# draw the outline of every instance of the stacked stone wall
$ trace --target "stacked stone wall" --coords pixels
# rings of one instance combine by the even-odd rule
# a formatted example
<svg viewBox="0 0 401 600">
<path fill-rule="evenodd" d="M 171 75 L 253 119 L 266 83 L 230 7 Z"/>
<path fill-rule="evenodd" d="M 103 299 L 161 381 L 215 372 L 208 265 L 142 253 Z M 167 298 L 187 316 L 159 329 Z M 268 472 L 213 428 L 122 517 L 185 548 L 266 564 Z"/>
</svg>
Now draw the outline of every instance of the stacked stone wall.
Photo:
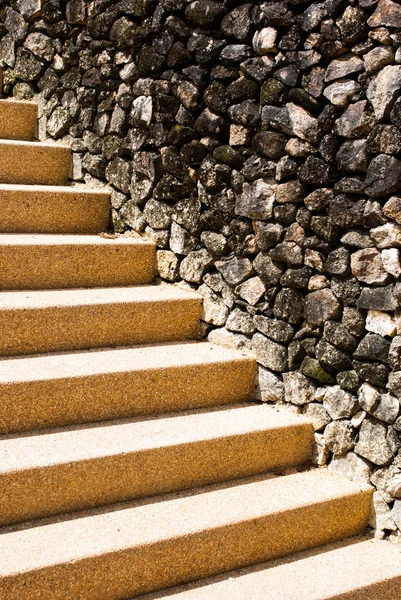
<svg viewBox="0 0 401 600">
<path fill-rule="evenodd" d="M 74 153 L 73 180 L 94 185 L 109 185 L 112 190 L 113 228 L 120 233 L 134 230 L 156 241 L 159 275 L 169 282 L 185 282 L 204 296 L 203 329 L 210 340 L 240 348 L 253 348 L 260 366 L 257 399 L 273 403 L 286 403 L 312 419 L 316 432 L 315 463 L 372 482 L 376 487 L 375 502 L 377 535 L 397 537 L 401 521 L 401 285 L 401 155 L 401 4 L 390 0 L 259 1 L 167 0 L 12 0 L 0 3 L 0 60 L 3 67 L 3 97 L 34 99 L 40 104 L 39 136 L 71 145 Z"/>
</svg>

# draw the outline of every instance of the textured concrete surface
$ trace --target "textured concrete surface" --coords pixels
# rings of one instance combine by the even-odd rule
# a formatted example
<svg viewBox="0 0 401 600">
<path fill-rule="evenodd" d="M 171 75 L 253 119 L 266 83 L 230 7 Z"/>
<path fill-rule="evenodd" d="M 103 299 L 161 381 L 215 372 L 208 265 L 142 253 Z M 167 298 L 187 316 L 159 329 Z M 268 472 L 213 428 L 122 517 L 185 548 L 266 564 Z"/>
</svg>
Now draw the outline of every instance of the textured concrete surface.
<svg viewBox="0 0 401 600">
<path fill-rule="evenodd" d="M 152 242 L 141 238 L 126 237 L 106 238 L 97 235 L 50 235 L 28 234 L 0 234 L 0 262 L 1 268 L 0 289 L 7 290 L 61 289 L 66 288 L 138 285 L 152 282 L 155 272 L 156 245 Z"/>
<path fill-rule="evenodd" d="M 57 233 L 96 234 L 107 230 L 109 224 L 110 208 L 110 194 L 104 191 L 82 187 L 23 185 L 0 184 L 0 233 Z"/>
<path fill-rule="evenodd" d="M 129 417 L 144 414 L 158 414 L 181 410 L 243 402 L 252 398 L 254 389 L 256 372 L 256 360 L 248 355 L 203 342 L 189 342 L 150 346 L 98 350 L 31 357 L 4 359 L 0 361 L 0 434 L 60 425 Z"/>
<path fill-rule="evenodd" d="M 315 470 L 310 472 L 225 486 L 141 502 L 129 507 L 122 505 L 117 509 L 66 520 L 61 519 L 34 527 L 5 532 L 0 537 L 0 597 L 10 600 L 30 600 L 34 598 L 88 600 L 126 598 L 256 563 L 357 534 L 367 525 L 372 490 L 334 476 L 325 470 Z"/>
<path fill-rule="evenodd" d="M 263 473 L 306 463 L 310 460 L 312 452 L 313 430 L 311 423 L 286 411 L 278 411 L 264 405 L 250 405 L 229 408 L 176 414 L 167 417 L 65 429 L 55 432 L 3 439 L 0 444 L 0 525 L 140 498 Z M 220 456 L 225 458 L 220 461 L 215 459 Z"/>
<path fill-rule="evenodd" d="M 71 164 L 71 150 L 67 147 L 39 142 L 9 141 L 0 140 L 0 183 L 23 184 L 56 185 L 65 185 L 69 179 Z"/>
<path fill-rule="evenodd" d="M 35 102 L 10 100 L 0 100 L 0 139 L 7 140 L 18 140 L 33 141 L 35 138 L 38 113 L 38 106 Z"/>
<path fill-rule="evenodd" d="M 52 291 L 14 291 L 0 292 L 0 356 L 111 346 L 127 346 L 133 344 L 192 339 L 198 337 L 201 299 L 199 295 L 175 286 L 161 285 L 157 286 L 145 286 Z"/>
<path fill-rule="evenodd" d="M 371 539 L 353 538 L 344 542 L 332 544 L 285 559 L 273 561 L 242 570 L 228 573 L 222 576 L 150 595 L 141 596 L 141 600 L 332 600 L 399 600 L 401 587 L 401 547 L 388 542 Z"/>
</svg>

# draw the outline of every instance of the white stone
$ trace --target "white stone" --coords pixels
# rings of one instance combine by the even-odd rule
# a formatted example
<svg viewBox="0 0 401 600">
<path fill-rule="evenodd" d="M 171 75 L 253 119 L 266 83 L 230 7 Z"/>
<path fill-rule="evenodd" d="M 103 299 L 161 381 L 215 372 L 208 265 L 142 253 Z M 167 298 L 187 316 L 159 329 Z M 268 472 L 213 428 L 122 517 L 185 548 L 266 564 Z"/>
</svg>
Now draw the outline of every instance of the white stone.
<svg viewBox="0 0 401 600">
<path fill-rule="evenodd" d="M 215 344 L 228 348 L 250 351 L 250 340 L 246 336 L 239 334 L 230 332 L 224 328 L 218 328 L 211 331 L 208 336 L 208 341 Z"/>
<path fill-rule="evenodd" d="M 330 85 L 324 90 L 323 94 L 333 105 L 343 107 L 347 106 L 356 94 L 356 93 L 360 91 L 360 85 L 353 80 L 343 79 L 345 80 L 340 80 Z"/>
<path fill-rule="evenodd" d="M 260 278 L 256 276 L 246 281 L 237 287 L 235 291 L 248 303 L 253 306 L 258 302 L 263 295 L 266 289 L 265 285 Z"/>
<path fill-rule="evenodd" d="M 399 93 L 401 83 L 401 66 L 386 66 L 373 78 L 368 87 L 367 93 L 367 97 L 370 101 L 372 103 L 377 120 L 382 121 L 388 114 L 394 101 Z"/>
<path fill-rule="evenodd" d="M 229 142 L 230 146 L 238 146 L 247 145 L 250 140 L 250 134 L 248 129 L 240 125 L 236 124 L 230 124 L 230 131 Z"/>
<path fill-rule="evenodd" d="M 279 402 L 284 400 L 284 385 L 282 380 L 274 373 L 268 369 L 260 365 L 259 364 L 258 369 L 257 383 L 255 395 L 255 399 L 265 402 Z"/>
<path fill-rule="evenodd" d="M 255 33 L 252 41 L 253 49 L 260 55 L 264 55 L 270 52 L 276 51 L 275 44 L 277 36 L 277 30 L 272 27 L 267 27 L 260 30 Z"/>
<path fill-rule="evenodd" d="M 397 248 L 390 248 L 382 250 L 382 263 L 386 271 L 392 275 L 397 278 L 401 275 L 401 268 L 400 253 Z"/>
<path fill-rule="evenodd" d="M 387 224 L 371 229 L 370 236 L 373 241 L 378 248 L 382 249 L 396 247 L 401 247 L 401 225 L 396 224 L 392 223 L 385 223 Z"/>
<path fill-rule="evenodd" d="M 375 333 L 382 336 L 389 336 L 393 337 L 397 333 L 397 329 L 395 320 L 393 316 L 388 313 L 374 310 L 369 310 L 367 315 L 366 322 L 365 326 L 368 331 Z"/>
<path fill-rule="evenodd" d="M 380 530 L 386 530 L 384 529 L 395 531 L 397 528 L 391 516 L 391 511 L 389 506 L 383 497 L 379 492 L 375 492 L 373 495 L 370 518 L 369 519 L 369 525 L 374 528 Z"/>
<path fill-rule="evenodd" d="M 348 452 L 347 454 L 341 457 L 335 457 L 328 466 L 328 470 L 338 474 L 352 481 L 359 482 L 369 483 L 370 477 L 370 469 L 368 464 L 365 460 L 358 456 L 353 452 Z"/>
<path fill-rule="evenodd" d="M 329 459 L 330 453 L 325 443 L 324 436 L 323 434 L 315 433 L 314 436 L 314 442 L 312 452 L 312 464 L 319 466 L 323 466 L 326 465 Z"/>
<path fill-rule="evenodd" d="M 354 415 L 351 419 L 351 423 L 354 428 L 359 429 L 362 423 L 365 418 L 367 413 L 364 411 L 360 411 Z"/>
</svg>

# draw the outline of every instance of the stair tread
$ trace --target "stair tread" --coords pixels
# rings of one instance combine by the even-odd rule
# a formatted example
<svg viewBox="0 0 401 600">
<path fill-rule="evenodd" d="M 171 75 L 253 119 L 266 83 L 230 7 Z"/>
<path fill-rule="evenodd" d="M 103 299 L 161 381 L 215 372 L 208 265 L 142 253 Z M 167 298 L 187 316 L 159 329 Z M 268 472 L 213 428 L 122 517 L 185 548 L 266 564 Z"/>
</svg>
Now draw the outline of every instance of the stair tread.
<svg viewBox="0 0 401 600">
<path fill-rule="evenodd" d="M 85 350 L 68 353 L 52 353 L 31 357 L 5 358 L 0 361 L 0 383 L 4 384 L 17 382 L 42 381 L 72 377 L 84 377 L 102 374 L 130 372 L 164 368 L 176 368 L 191 365 L 213 364 L 227 362 L 250 361 L 249 356 L 237 350 L 233 350 L 214 345 L 207 342 L 185 342 L 179 343 L 139 346 L 125 348 Z"/>
<path fill-rule="evenodd" d="M 2 233 L 0 236 L 0 246 L 68 246 L 72 245 L 83 246 L 102 246 L 125 245 L 155 246 L 154 242 L 148 239 L 139 237 L 104 237 L 100 235 L 70 234 L 40 234 L 36 233 L 20 234 Z"/>
<path fill-rule="evenodd" d="M 84 194 L 104 196 L 110 196 L 110 190 L 106 188 L 95 188 L 85 185 L 56 185 L 34 184 L 24 184 L 0 183 L 0 192 L 21 191 L 29 193 L 30 192 L 64 193 L 79 194 Z M 41 141 L 40 143 L 41 147 L 43 144 Z M 54 147 L 53 143 L 51 147 Z"/>
<path fill-rule="evenodd" d="M 176 286 L 164 285 L 142 285 L 138 286 L 80 289 L 47 290 L 43 291 L 0 291 L 0 310 L 12 310 L 43 309 L 53 307 L 66 307 L 117 304 L 137 302 L 146 303 L 165 302 L 181 300 L 186 301 L 201 301 L 201 295 Z"/>
<path fill-rule="evenodd" d="M 14 531 L 4 531 L 0 538 L 0 578 L 93 557 L 151 545 L 168 540 L 186 537 L 199 533 L 229 527 L 234 524 L 256 520 L 274 514 L 292 511 L 309 506 L 324 505 L 342 498 L 357 497 L 372 493 L 368 486 L 347 481 L 323 469 L 268 479 L 264 478 L 255 481 L 231 484 L 216 489 L 204 488 L 195 493 L 180 493 L 150 501 L 134 503 L 130 506 L 120 505 L 112 510 L 95 514 L 80 514 L 78 518 L 58 519 L 50 523 Z M 341 515 L 342 527 L 349 518 L 353 523 L 354 517 L 347 512 Z M 308 530 L 303 533 L 308 538 Z"/>
<path fill-rule="evenodd" d="M 56 432 L 21 436 L 0 440 L 0 474 L 29 469 L 41 468 L 59 464 L 64 464 L 122 454 L 133 453 L 179 445 L 248 434 L 253 432 L 298 427 L 303 427 L 307 420 L 285 411 L 278 411 L 264 405 L 239 405 L 227 409 L 199 411 L 158 418 L 138 419 L 133 421 L 108 423 L 76 428 L 67 428 Z"/>
<path fill-rule="evenodd" d="M 366 600 L 399 600 L 401 578 L 401 547 L 386 541 L 360 538 L 352 538 L 346 541 L 325 546 L 287 558 L 268 562 L 249 568 L 227 573 L 223 576 L 199 581 L 194 584 L 142 596 L 140 600 L 235 600 L 267 598 L 271 600 L 329 600 L 336 598 Z M 378 589 L 377 584 L 384 585 Z"/>
</svg>

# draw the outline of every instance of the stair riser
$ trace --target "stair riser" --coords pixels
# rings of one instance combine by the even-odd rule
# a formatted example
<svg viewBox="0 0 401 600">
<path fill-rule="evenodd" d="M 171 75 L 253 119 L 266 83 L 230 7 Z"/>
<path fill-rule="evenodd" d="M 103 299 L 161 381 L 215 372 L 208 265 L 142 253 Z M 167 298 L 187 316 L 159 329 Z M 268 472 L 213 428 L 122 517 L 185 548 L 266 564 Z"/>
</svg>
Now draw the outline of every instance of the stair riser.
<svg viewBox="0 0 401 600">
<path fill-rule="evenodd" d="M 109 195 L 96 193 L 73 191 L 69 192 L 55 191 L 36 191 L 34 188 L 30 190 L 8 190 L 0 189 L 0 212 L 2 216 L 0 224 L 0 233 L 55 233 L 96 234 L 107 230 L 109 224 L 110 204 Z"/>
<path fill-rule="evenodd" d="M 0 434 L 20 432 L 44 428 L 146 415 L 166 413 L 183 410 L 230 404 L 250 400 L 253 395 L 256 372 L 255 360 L 243 358 L 237 361 L 166 368 L 157 368 L 146 370 L 61 379 L 0 384 Z"/>
<path fill-rule="evenodd" d="M 11 310 L 0 310 L 0 356 L 22 355 L 54 351 L 103 347 L 128 346 L 133 344 L 192 339 L 196 339 L 199 333 L 200 301 L 178 299 L 165 302 L 134 302 L 66 307 L 54 307 L 39 309 Z"/>
<path fill-rule="evenodd" d="M 33 141 L 35 138 L 38 113 L 38 108 L 37 104 L 28 102 L 2 101 L 0 108 L 0 139 L 5 140 L 10 140 Z"/>
<path fill-rule="evenodd" d="M 28 245 L 0 245 L 0 263 L 2 267 L 0 290 L 35 290 L 89 287 L 127 286 L 151 283 L 154 277 L 155 259 L 155 248 L 153 244 L 130 245 L 117 243 L 108 245 Z"/>
<path fill-rule="evenodd" d="M 68 181 L 70 173 L 71 163 L 71 152 L 69 148 L 60 146 L 48 146 L 37 144 L 31 145 L 17 144 L 10 142 L 0 141 L 0 183 L 13 184 L 65 185 Z"/>
<path fill-rule="evenodd" d="M 56 565 L 38 570 L 7 577 L 0 581 L 0 596 L 12 600 L 29 600 L 42 597 L 48 600 L 64 600 L 69 597 L 78 600 L 110 600 L 123 599 L 249 565 L 302 550 L 359 533 L 366 527 L 370 510 L 371 492 L 362 493 L 278 513 L 216 529 L 206 530 L 202 532 L 112 553 L 89 557 L 72 563 Z"/>
<path fill-rule="evenodd" d="M 313 430 L 307 423 L 296 426 L 232 436 L 223 438 L 159 448 L 141 452 L 101 458 L 64 465 L 58 465 L 46 468 L 0 474 L 0 503 L 2 507 L 0 525 L 43 517 L 151 496 L 268 472 L 306 463 L 311 459 Z M 215 460 L 219 456 L 224 456 L 224 461 Z"/>
</svg>

